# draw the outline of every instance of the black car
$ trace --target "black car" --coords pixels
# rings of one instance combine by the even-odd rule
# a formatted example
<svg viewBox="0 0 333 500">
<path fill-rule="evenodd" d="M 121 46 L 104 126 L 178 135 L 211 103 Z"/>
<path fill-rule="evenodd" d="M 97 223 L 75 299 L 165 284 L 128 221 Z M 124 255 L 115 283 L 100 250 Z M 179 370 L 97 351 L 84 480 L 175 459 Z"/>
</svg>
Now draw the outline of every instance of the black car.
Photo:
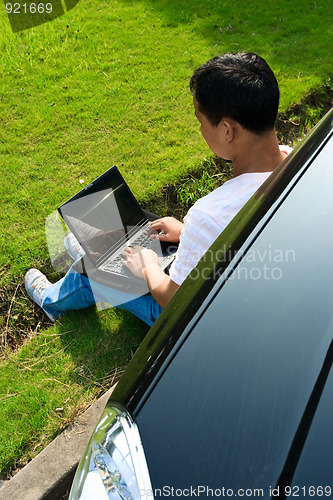
<svg viewBox="0 0 333 500">
<path fill-rule="evenodd" d="M 165 497 L 220 497 L 305 498 L 330 497 L 332 493 L 333 453 L 333 375 L 332 371 L 333 303 L 333 108 L 268 179 L 222 233 L 187 279 L 146 336 L 113 393 L 78 468 L 70 496 L 71 500 L 138 499 Z"/>
</svg>

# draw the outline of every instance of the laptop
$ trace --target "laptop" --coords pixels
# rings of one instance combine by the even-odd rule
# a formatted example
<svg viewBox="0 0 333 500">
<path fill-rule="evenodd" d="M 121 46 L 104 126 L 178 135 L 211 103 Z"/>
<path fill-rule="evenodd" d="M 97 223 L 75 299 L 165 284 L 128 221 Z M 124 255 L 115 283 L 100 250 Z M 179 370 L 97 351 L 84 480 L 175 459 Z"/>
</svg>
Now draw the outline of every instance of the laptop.
<svg viewBox="0 0 333 500">
<path fill-rule="evenodd" d="M 131 293 L 147 293 L 148 289 L 145 280 L 135 277 L 123 264 L 121 254 L 125 247 L 142 246 L 154 250 L 158 255 L 161 268 L 166 272 L 174 259 L 178 244 L 161 242 L 153 239 L 148 236 L 151 221 L 160 217 L 142 209 L 116 166 L 113 166 L 59 207 L 58 211 L 84 250 L 85 254 L 79 262 L 74 265 L 75 269 L 94 281 Z"/>
</svg>

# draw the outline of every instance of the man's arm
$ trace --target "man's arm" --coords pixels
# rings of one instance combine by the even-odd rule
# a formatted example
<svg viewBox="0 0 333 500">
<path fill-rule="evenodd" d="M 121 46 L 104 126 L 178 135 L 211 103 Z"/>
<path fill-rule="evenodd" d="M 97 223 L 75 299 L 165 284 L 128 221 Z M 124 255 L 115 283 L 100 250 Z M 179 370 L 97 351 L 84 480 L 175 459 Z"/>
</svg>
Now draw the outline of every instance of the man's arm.
<svg viewBox="0 0 333 500">
<path fill-rule="evenodd" d="M 154 262 L 150 262 L 143 268 L 143 272 L 151 293 L 154 298 L 159 305 L 164 309 L 172 297 L 179 287 L 170 277 L 163 272 L 159 265 L 155 265 Z"/>
</svg>

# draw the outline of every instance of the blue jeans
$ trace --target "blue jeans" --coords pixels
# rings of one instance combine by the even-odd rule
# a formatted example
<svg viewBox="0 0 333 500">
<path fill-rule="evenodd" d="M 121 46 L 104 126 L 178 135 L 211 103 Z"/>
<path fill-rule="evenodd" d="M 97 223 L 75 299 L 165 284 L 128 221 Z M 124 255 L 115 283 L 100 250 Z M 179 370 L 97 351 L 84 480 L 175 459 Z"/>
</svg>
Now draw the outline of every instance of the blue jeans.
<svg viewBox="0 0 333 500">
<path fill-rule="evenodd" d="M 41 307 L 57 318 L 68 311 L 86 308 L 94 304 L 98 301 L 110 304 L 112 306 L 128 310 L 151 327 L 162 311 L 162 309 L 150 294 L 138 296 L 108 287 L 92 281 L 70 268 L 66 275 L 57 282 L 46 288 L 43 294 Z"/>
</svg>

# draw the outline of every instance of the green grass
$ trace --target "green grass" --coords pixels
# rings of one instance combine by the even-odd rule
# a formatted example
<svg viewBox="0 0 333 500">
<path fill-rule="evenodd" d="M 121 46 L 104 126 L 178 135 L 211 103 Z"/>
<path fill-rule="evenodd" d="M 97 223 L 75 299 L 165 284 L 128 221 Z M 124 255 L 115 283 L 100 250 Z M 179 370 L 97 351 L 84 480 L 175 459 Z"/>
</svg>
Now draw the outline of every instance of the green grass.
<svg viewBox="0 0 333 500">
<path fill-rule="evenodd" d="M 108 309 L 97 314 L 94 308 L 90 308 L 82 315 L 69 314 L 47 331 L 43 331 L 30 342 L 25 343 L 16 354 L 11 356 L 2 363 L 0 385 L 1 444 L 0 467 L 3 474 L 7 474 L 20 458 L 23 464 L 43 449 L 45 445 L 77 415 L 78 411 L 83 411 L 102 391 L 104 392 L 117 381 L 125 366 L 142 340 L 148 329 L 146 325 L 138 321 L 129 313 Z"/>
<path fill-rule="evenodd" d="M 229 3 L 215 1 L 199 2 L 180 1 L 162 2 L 91 2 L 81 0 L 76 8 L 57 20 L 21 33 L 12 34 L 3 14 L 4 30 L 1 39 L 1 72 L 0 101 L 2 171 L 4 179 L 0 194 L 7 211 L 1 213 L 1 248 L 0 265 L 10 265 L 9 273 L 19 277 L 34 260 L 38 264 L 48 258 L 44 241 L 43 224 L 49 213 L 80 187 L 79 180 L 90 181 L 107 166 L 117 163 L 137 196 L 143 199 L 192 168 L 209 150 L 200 137 L 188 88 L 189 77 L 198 65 L 213 55 L 228 50 L 244 49 L 257 51 L 267 58 L 278 76 L 281 88 L 281 111 L 300 100 L 305 93 L 318 86 L 331 74 L 331 17 L 332 5 L 329 0 L 294 2 L 283 1 L 266 3 L 237 1 Z"/>
<path fill-rule="evenodd" d="M 0 284 L 2 342 L 21 328 L 27 339 L 25 345 L 12 355 L 8 346 L 0 366 L 0 471 L 8 472 L 20 460 L 25 461 L 40 449 L 83 406 L 108 385 L 108 375 L 125 364 L 147 329 L 142 323 L 119 311 L 73 313 L 51 328 L 24 295 L 22 288 L 24 272 L 31 267 L 41 268 L 54 280 L 60 276 L 51 270 L 44 230 L 45 220 L 62 202 L 83 186 L 79 182 L 82 178 L 86 184 L 112 164 L 117 164 L 136 195 L 147 207 L 158 206 L 161 212 L 167 212 L 169 206 L 163 206 L 163 187 L 177 185 L 173 193 L 184 209 L 213 186 L 211 175 L 204 173 L 199 183 L 195 179 L 194 172 L 211 170 L 211 153 L 200 136 L 188 87 L 189 79 L 195 68 L 211 57 L 225 51 L 252 50 L 266 58 L 276 73 L 281 89 L 281 114 L 329 81 L 332 71 L 331 55 L 332 37 L 332 4 L 331 0 L 258 2 L 208 0 L 100 1 L 80 0 L 79 4 L 67 14 L 47 24 L 19 33 L 12 34 L 3 6 L 0 10 L 0 111 L 1 197 L 3 209 L 0 213 Z M 318 107 L 305 120 L 310 127 L 317 119 Z"/>
</svg>

